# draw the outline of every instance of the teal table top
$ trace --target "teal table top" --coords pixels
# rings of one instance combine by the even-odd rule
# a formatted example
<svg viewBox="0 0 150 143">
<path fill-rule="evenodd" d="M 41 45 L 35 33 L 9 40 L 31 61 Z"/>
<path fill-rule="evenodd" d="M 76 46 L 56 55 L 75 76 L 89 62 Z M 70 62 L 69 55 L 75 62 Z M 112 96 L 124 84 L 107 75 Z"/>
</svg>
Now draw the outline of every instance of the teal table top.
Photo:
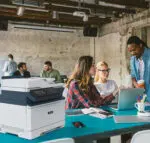
<svg viewBox="0 0 150 143">
<path fill-rule="evenodd" d="M 102 119 L 97 118 L 87 115 L 71 116 L 67 116 L 66 114 L 66 118 L 65 127 L 60 129 L 55 130 L 37 138 L 32 140 L 28 140 L 20 138 L 14 135 L 6 134 L 0 134 L 0 142 L 7 143 L 7 142 L 20 143 L 36 143 L 59 138 L 69 137 L 77 139 L 77 140 L 80 139 L 88 138 L 97 139 L 101 137 L 109 137 L 115 135 L 117 135 L 129 132 L 135 132 L 143 129 L 147 129 L 150 128 L 150 123 L 132 123 L 116 124 L 114 121 L 113 117 Z M 136 115 L 138 111 L 134 110 L 129 110 L 127 111 L 117 111 L 113 113 L 116 115 L 121 115 L 119 116 L 126 115 Z M 79 121 L 85 124 L 86 127 L 82 128 L 75 128 L 72 123 L 77 121 Z"/>
</svg>

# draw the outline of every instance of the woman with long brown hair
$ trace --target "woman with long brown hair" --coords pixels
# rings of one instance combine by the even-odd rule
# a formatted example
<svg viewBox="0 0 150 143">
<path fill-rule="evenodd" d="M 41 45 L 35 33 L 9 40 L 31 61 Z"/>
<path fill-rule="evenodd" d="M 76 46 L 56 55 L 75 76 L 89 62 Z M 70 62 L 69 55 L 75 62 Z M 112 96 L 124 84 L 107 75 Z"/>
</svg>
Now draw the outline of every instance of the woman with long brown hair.
<svg viewBox="0 0 150 143">
<path fill-rule="evenodd" d="M 92 75 L 96 74 L 95 73 L 95 66 L 93 62 L 93 58 L 90 56 L 81 56 L 78 61 L 77 65 L 73 73 L 70 77 L 67 83 L 67 88 L 68 88 L 66 104 L 66 109 L 85 108 L 94 107 L 98 107 L 102 105 L 110 103 L 114 98 L 114 95 L 112 94 L 108 96 L 103 98 L 99 93 L 93 83 Z"/>
</svg>

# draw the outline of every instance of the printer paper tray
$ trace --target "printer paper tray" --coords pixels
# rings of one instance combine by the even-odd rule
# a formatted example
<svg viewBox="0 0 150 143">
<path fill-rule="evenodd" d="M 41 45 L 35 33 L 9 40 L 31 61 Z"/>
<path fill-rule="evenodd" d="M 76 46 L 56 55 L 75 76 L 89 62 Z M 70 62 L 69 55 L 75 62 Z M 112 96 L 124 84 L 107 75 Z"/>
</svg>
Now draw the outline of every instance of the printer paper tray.
<svg viewBox="0 0 150 143">
<path fill-rule="evenodd" d="M 50 125 L 48 125 L 44 127 L 38 128 L 40 129 L 32 130 L 25 130 L 21 129 L 8 126 L 1 126 L 0 131 L 2 133 L 10 133 L 16 135 L 17 135 L 22 138 L 28 139 L 30 140 L 43 135 L 59 128 L 64 127 L 64 125 L 65 121 L 63 120 L 61 121 L 60 121 L 56 123 L 54 123 Z"/>
</svg>

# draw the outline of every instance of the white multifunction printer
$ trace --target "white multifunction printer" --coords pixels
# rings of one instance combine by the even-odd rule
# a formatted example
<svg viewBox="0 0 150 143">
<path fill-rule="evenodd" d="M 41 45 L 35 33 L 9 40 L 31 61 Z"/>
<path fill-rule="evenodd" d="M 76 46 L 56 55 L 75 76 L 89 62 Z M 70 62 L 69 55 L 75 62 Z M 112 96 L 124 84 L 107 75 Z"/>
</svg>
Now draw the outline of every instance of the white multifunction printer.
<svg viewBox="0 0 150 143">
<path fill-rule="evenodd" d="M 14 79 L 2 79 L 1 84 L 2 93 L 0 95 L 0 132 L 5 133 L 9 133 L 18 135 L 20 137 L 28 139 L 32 139 L 37 137 L 51 130 L 64 126 L 65 118 L 65 100 L 62 94 L 64 88 L 62 83 L 56 83 L 52 82 L 53 80 L 54 79 L 38 78 L 16 78 Z"/>
</svg>

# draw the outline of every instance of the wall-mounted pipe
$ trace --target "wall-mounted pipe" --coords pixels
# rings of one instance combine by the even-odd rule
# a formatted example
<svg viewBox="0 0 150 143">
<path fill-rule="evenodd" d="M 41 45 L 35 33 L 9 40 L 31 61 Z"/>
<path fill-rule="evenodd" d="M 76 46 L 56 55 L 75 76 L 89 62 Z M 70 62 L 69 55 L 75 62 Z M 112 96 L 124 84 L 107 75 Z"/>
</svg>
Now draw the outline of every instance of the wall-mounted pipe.
<svg viewBox="0 0 150 143">
<path fill-rule="evenodd" d="M 36 8 L 28 7 L 25 6 L 23 7 L 27 10 L 37 11 L 42 12 L 49 12 L 49 10 L 42 9 L 38 8 L 40 9 Z M 15 9 L 16 8 L 17 10 L 18 6 L 14 5 L 4 5 L 0 4 L 0 7 L 7 8 L 14 8 Z"/>
</svg>

